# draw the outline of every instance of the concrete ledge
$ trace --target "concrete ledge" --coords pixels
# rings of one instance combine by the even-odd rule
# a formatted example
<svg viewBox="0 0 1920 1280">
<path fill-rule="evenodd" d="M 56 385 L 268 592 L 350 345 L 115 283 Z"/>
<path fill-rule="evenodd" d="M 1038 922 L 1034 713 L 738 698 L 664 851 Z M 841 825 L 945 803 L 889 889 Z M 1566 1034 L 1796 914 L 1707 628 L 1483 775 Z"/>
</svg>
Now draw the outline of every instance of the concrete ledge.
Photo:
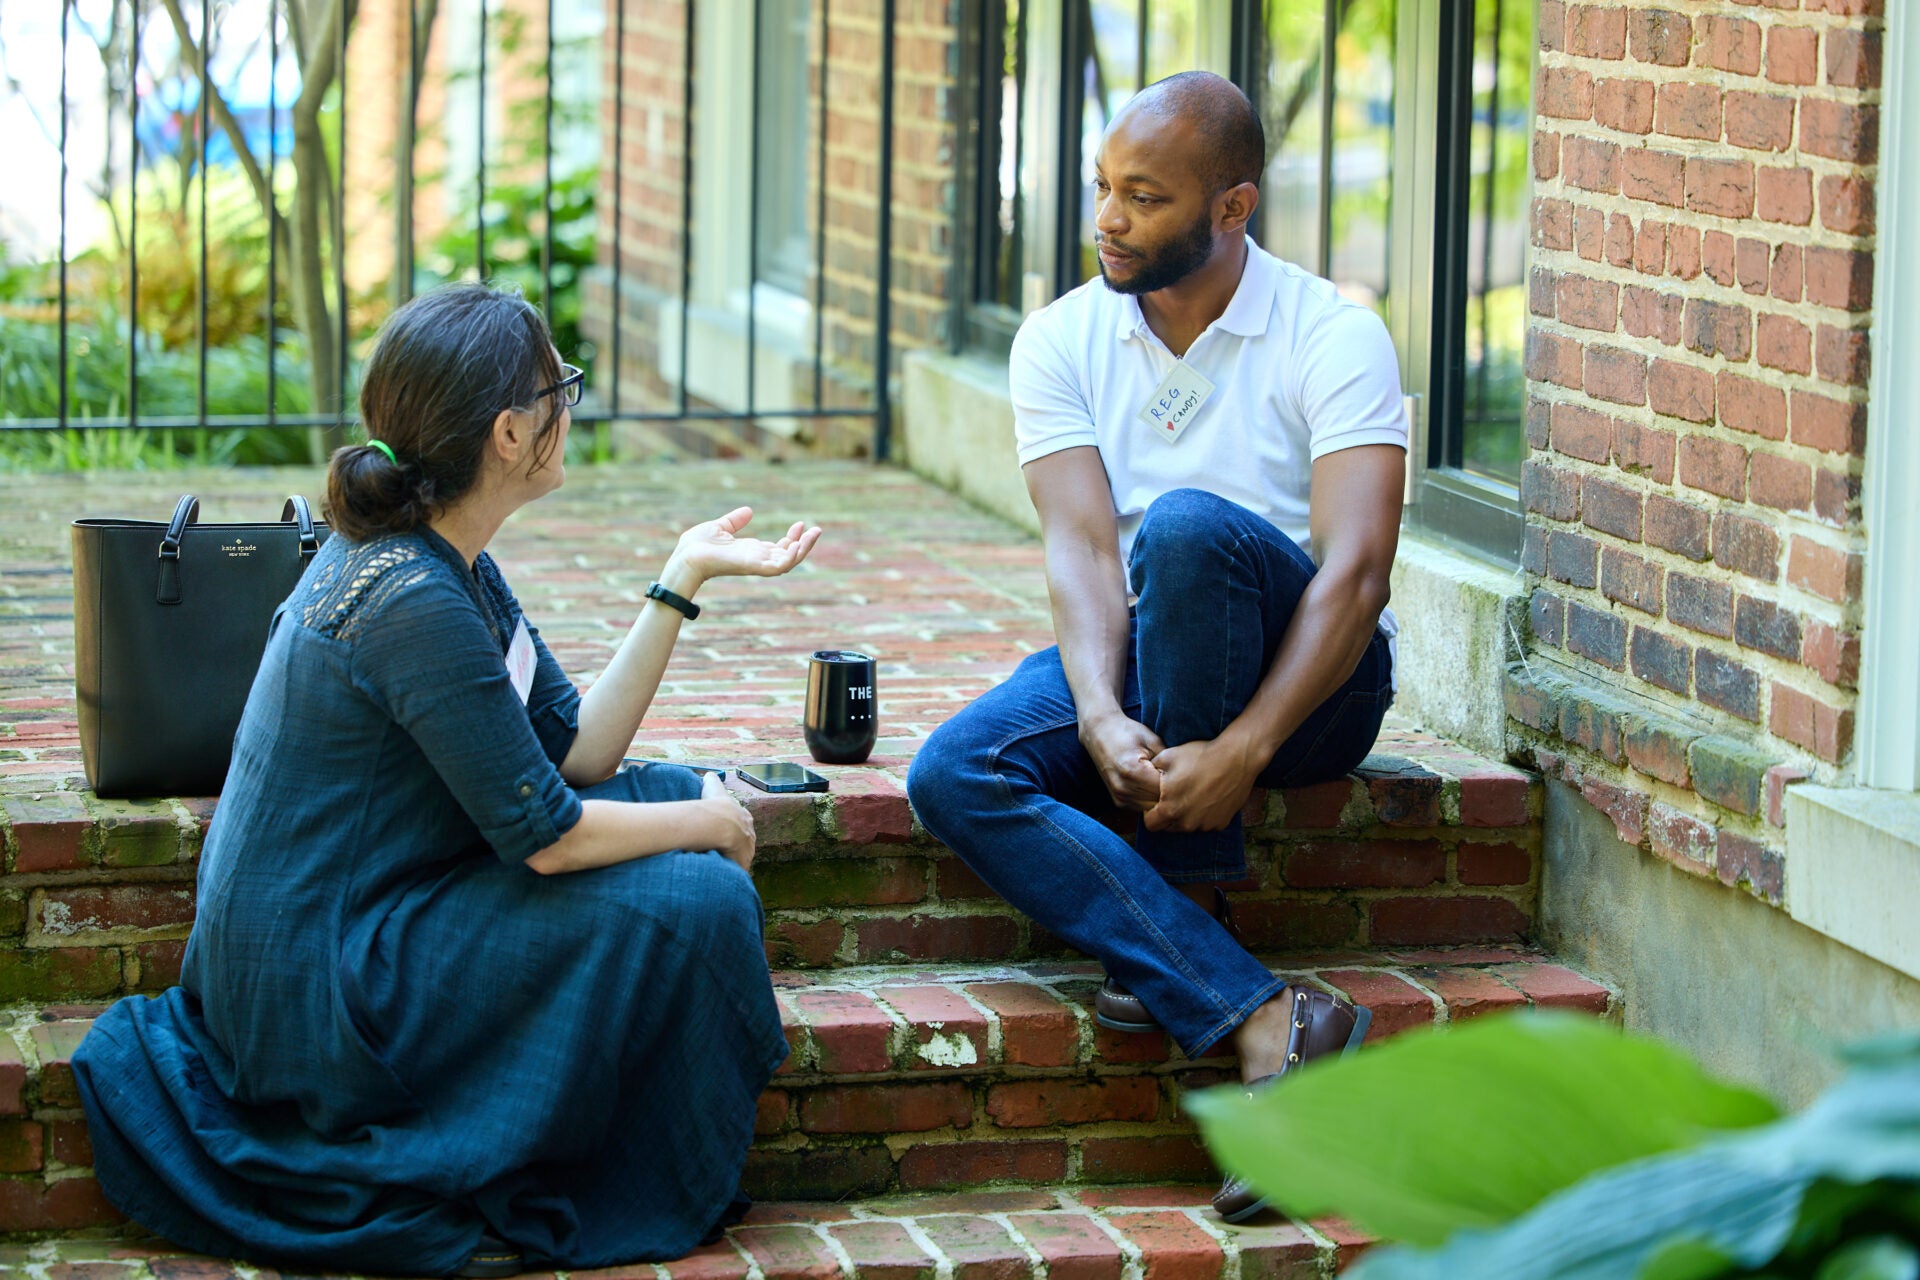
<svg viewBox="0 0 1920 1280">
<path fill-rule="evenodd" d="M 1920 794 L 1856 788 L 1842 789 L 1802 784 L 1786 791 L 1788 843 L 1787 907 L 1796 920 L 1911 977 L 1920 978 L 1920 933 L 1910 912 L 1920 900 Z"/>
<path fill-rule="evenodd" d="M 1399 621 L 1397 710 L 1424 726 L 1481 754 L 1503 757 L 1507 714 L 1497 691 L 1504 685 L 1506 664 L 1517 659 L 1525 622 L 1526 592 L 1518 573 L 1505 572 L 1404 529 L 1391 579 L 1393 609 Z"/>
<path fill-rule="evenodd" d="M 981 357 L 921 351 L 908 354 L 904 361 L 903 443 L 909 468 L 921 475 L 1037 536 L 1039 526 L 1018 465 L 1006 362 Z"/>
</svg>

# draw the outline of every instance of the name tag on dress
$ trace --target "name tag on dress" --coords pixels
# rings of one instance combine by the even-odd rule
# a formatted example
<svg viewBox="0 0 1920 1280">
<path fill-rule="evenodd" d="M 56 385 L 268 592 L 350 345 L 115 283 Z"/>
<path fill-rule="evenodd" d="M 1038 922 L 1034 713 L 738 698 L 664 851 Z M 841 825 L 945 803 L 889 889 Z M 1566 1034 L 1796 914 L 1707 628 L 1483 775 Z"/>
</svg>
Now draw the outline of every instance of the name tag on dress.
<svg viewBox="0 0 1920 1280">
<path fill-rule="evenodd" d="M 506 667 L 513 687 L 524 705 L 528 702 L 534 677 L 536 653 L 528 626 L 523 617 L 517 624 L 513 638 L 505 658 Z"/>
<path fill-rule="evenodd" d="M 1215 389 L 1209 380 L 1181 360 L 1176 360 L 1173 369 L 1153 393 L 1145 407 L 1139 412 L 1139 418 L 1153 435 L 1169 443 L 1174 443 L 1199 412 Z"/>
</svg>

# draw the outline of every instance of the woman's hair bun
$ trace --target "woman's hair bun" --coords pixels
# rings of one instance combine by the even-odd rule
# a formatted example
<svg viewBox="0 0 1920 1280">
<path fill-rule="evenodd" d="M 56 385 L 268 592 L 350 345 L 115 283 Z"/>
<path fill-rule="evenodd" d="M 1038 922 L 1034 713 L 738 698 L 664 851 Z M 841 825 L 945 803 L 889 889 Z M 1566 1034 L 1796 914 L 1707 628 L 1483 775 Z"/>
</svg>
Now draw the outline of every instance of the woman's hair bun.
<svg viewBox="0 0 1920 1280">
<path fill-rule="evenodd" d="M 357 542 L 382 535 L 411 532 L 433 516 L 432 481 L 416 468 L 391 460 L 381 451 L 365 444 L 340 446 L 331 457 L 327 482 L 326 513 L 333 530 Z"/>
</svg>

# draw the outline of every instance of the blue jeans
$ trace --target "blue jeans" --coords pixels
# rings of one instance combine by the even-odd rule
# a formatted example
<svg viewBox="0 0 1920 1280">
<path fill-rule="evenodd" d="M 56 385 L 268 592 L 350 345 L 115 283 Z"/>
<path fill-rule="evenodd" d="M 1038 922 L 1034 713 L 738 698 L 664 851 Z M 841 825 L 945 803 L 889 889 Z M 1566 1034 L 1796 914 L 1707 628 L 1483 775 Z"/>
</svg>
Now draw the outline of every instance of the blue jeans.
<svg viewBox="0 0 1920 1280">
<path fill-rule="evenodd" d="M 1011 677 L 936 730 L 912 762 L 908 793 L 921 822 L 1006 900 L 1075 947 L 1100 959 L 1111 975 L 1139 996 L 1190 1057 L 1201 1055 L 1285 986 L 1174 883 L 1241 880 L 1247 871 L 1241 822 L 1212 833 L 1139 832 L 1131 845 L 1095 817 L 1113 804 L 1078 735 L 1078 717 L 1056 647 L 1026 657 Z M 1216 738 L 1250 701 L 1269 667 L 1316 566 L 1291 538 L 1254 513 L 1207 492 L 1183 488 L 1160 497 L 1147 510 L 1132 549 L 1131 586 L 1137 598 L 1122 705 L 1126 714 L 1152 728 L 1167 746 Z M 1344 776 L 1370 751 L 1392 696 L 1388 640 L 1378 629 L 1351 676 L 1306 719 L 1258 776 L 1265 787 L 1295 786 Z"/>
</svg>

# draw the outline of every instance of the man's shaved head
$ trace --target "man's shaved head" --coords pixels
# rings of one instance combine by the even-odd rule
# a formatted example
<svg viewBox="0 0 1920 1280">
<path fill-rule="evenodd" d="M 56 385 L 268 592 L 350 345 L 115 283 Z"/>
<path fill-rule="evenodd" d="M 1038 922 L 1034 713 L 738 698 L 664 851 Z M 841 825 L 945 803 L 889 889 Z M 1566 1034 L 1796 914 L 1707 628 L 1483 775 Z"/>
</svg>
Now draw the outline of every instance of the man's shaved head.
<svg viewBox="0 0 1920 1280">
<path fill-rule="evenodd" d="M 1214 193 L 1245 182 L 1258 185 L 1267 160 L 1264 131 L 1257 113 L 1247 95 L 1230 81 L 1211 72 L 1195 70 L 1169 76 L 1148 86 L 1125 105 L 1121 118 L 1138 112 L 1160 121 L 1181 120 L 1209 143 L 1194 159 L 1195 171 Z"/>
</svg>

